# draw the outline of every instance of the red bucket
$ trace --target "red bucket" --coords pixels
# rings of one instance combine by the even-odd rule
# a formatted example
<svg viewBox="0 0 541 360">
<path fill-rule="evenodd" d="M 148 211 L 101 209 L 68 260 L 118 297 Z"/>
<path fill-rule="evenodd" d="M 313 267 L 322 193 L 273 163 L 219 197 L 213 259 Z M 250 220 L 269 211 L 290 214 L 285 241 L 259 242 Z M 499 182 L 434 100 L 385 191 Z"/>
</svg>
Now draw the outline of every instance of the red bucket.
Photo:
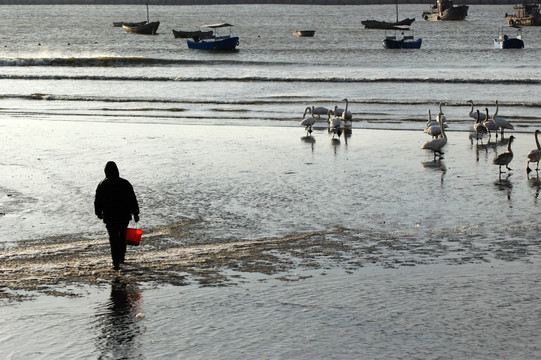
<svg viewBox="0 0 541 360">
<path fill-rule="evenodd" d="M 135 246 L 139 246 L 142 234 L 143 234 L 143 230 L 139 229 L 129 228 L 127 228 L 126 233 L 126 244 Z"/>
</svg>

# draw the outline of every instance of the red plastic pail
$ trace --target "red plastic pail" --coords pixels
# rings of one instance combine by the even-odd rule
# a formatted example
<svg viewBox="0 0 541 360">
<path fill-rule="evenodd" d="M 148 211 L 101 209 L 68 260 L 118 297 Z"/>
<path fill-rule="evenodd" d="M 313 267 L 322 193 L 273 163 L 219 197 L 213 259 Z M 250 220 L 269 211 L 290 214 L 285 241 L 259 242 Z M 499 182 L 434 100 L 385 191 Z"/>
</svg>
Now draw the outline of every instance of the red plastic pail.
<svg viewBox="0 0 541 360">
<path fill-rule="evenodd" d="M 139 246 L 142 234 L 143 234 L 143 230 L 139 229 L 129 228 L 127 228 L 126 233 L 126 244 L 135 246 Z"/>
</svg>

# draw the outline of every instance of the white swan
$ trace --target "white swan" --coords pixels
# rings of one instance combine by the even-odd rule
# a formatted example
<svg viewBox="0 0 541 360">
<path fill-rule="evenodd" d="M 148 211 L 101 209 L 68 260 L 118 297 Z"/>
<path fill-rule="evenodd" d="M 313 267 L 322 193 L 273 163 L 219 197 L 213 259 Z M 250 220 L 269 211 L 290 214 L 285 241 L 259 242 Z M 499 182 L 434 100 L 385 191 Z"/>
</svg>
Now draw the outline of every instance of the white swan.
<svg viewBox="0 0 541 360">
<path fill-rule="evenodd" d="M 433 137 L 433 138 L 437 137 L 442 134 L 441 133 L 441 129 L 438 121 L 433 121 L 431 117 L 431 112 L 429 108 L 428 111 L 428 118 L 427 122 L 425 126 L 424 132 Z"/>
<path fill-rule="evenodd" d="M 347 98 L 344 98 L 346 99 L 341 100 L 346 102 L 346 106 L 344 110 L 341 115 L 343 120 L 346 121 L 351 121 L 352 119 L 352 114 L 349 110 L 348 112 L 348 105 L 349 103 Z"/>
<path fill-rule="evenodd" d="M 470 111 L 468 115 L 475 120 L 476 118 L 476 114 L 474 110 L 474 105 L 472 100 L 468 100 L 465 102 L 470 103 L 471 106 Z M 482 121 L 486 120 L 486 115 L 482 113 L 480 113 L 480 120 Z"/>
<path fill-rule="evenodd" d="M 492 118 L 496 124 L 500 127 L 502 139 L 504 135 L 504 130 L 507 129 L 513 130 L 514 128 L 512 124 L 510 123 L 505 119 L 497 116 L 499 107 L 498 102 L 498 100 L 495 100 L 496 107 L 495 112 L 492 117 Z"/>
<path fill-rule="evenodd" d="M 437 156 L 441 157 L 444 153 L 442 152 L 442 148 L 446 145 L 447 141 L 447 136 L 444 130 L 443 124 L 442 117 L 439 113 L 438 115 L 438 119 L 441 129 L 441 137 L 434 139 L 423 144 L 422 149 L 431 150 L 434 152 L 434 160 L 436 160 L 436 156 Z"/>
<path fill-rule="evenodd" d="M 474 129 L 476 133 L 476 138 L 478 142 L 481 137 L 482 140 L 483 135 L 487 134 L 488 132 L 487 128 L 480 122 L 480 114 L 479 110 L 476 110 L 476 121 L 474 125 Z"/>
<path fill-rule="evenodd" d="M 529 173 L 532 171 L 529 166 L 530 162 L 536 162 L 537 166 L 535 170 L 538 171 L 539 169 L 539 163 L 541 160 L 541 146 L 539 142 L 538 135 L 541 131 L 536 129 L 534 135 L 537 148 L 538 149 L 531 150 L 529 154 L 527 156 L 528 160 L 527 169 L 527 173 Z"/>
<path fill-rule="evenodd" d="M 329 109 L 328 109 L 324 107 L 320 107 L 322 106 L 316 107 L 312 106 L 312 116 L 317 115 L 318 119 L 320 119 L 320 115 L 324 115 L 328 113 Z"/>
<path fill-rule="evenodd" d="M 484 108 L 486 114 L 485 116 L 485 120 L 483 121 L 483 125 L 487 128 L 489 137 L 489 140 L 491 136 L 491 132 L 495 131 L 496 136 L 496 140 L 498 137 L 498 133 L 499 127 L 492 118 L 489 117 L 489 113 L 488 108 Z"/>
<path fill-rule="evenodd" d="M 332 139 L 334 140 L 336 134 L 339 138 L 340 137 L 342 133 L 342 117 L 340 116 L 335 115 L 331 118 L 330 116 L 332 112 L 331 109 L 328 113 L 328 115 L 329 131 L 333 131 L 333 135 Z"/>
<path fill-rule="evenodd" d="M 507 170 L 513 170 L 508 166 L 511 161 L 512 161 L 513 157 L 513 153 L 511 149 L 511 145 L 512 141 L 516 138 L 514 136 L 510 136 L 508 144 L 507 151 L 498 155 L 493 161 L 493 165 L 494 164 L 499 166 L 499 171 L 500 175 L 502 172 L 501 168 L 502 166 L 506 166 Z"/>
<path fill-rule="evenodd" d="M 330 110 L 331 114 L 335 116 L 342 116 L 342 114 L 344 111 L 344 109 L 340 108 L 339 109 L 337 105 L 335 105 L 333 110 Z"/>
<path fill-rule="evenodd" d="M 307 132 L 307 136 L 311 136 L 312 130 L 313 132 L 312 127 L 316 122 L 316 118 L 313 117 L 313 115 L 312 108 L 308 107 L 304 110 L 303 119 L 300 123 L 300 125 L 305 127 L 305 129 Z M 311 117 L 305 118 L 308 112 L 310 113 Z"/>
<path fill-rule="evenodd" d="M 439 115 L 441 118 L 442 123 L 445 124 L 446 120 L 446 117 L 442 110 L 442 104 L 440 101 L 439 106 Z"/>
</svg>

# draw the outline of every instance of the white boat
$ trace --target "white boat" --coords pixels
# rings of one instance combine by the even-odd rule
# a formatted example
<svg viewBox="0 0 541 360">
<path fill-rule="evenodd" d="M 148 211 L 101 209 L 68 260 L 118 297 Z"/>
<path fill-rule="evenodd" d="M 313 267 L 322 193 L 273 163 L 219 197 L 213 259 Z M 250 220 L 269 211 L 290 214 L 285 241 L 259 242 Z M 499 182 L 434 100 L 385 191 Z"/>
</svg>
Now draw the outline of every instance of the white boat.
<svg viewBox="0 0 541 360">
<path fill-rule="evenodd" d="M 503 29 L 500 29 L 498 36 L 494 41 L 494 48 L 499 49 L 520 49 L 524 48 L 524 43 L 522 37 L 522 29 L 518 27 L 516 37 L 510 37 L 504 33 Z"/>
</svg>

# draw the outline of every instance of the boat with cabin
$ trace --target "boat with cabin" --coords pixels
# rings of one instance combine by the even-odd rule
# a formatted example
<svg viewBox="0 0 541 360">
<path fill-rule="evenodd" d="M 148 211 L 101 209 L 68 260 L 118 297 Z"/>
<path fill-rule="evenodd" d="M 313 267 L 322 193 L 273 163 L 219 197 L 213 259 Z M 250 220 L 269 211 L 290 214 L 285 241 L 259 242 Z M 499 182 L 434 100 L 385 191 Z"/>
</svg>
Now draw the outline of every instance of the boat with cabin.
<svg viewBox="0 0 541 360">
<path fill-rule="evenodd" d="M 431 6 L 429 11 L 423 12 L 422 16 L 424 20 L 431 21 L 460 21 L 464 20 L 467 15 L 468 9 L 470 7 L 464 4 L 455 6 L 453 0 L 437 0 L 437 2 Z"/>
<path fill-rule="evenodd" d="M 200 27 L 203 29 L 211 29 L 214 35 L 207 39 L 202 39 L 198 37 L 194 37 L 192 40 L 188 39 L 187 42 L 188 48 L 192 49 L 209 50 L 220 50 L 222 51 L 235 50 L 239 43 L 239 37 L 233 35 L 231 29 L 233 25 L 226 23 L 220 23 L 216 24 L 204 25 Z M 229 33 L 225 35 L 221 35 L 219 32 L 224 29 L 228 29 Z"/>
<path fill-rule="evenodd" d="M 523 4 L 514 6 L 514 14 L 510 15 L 506 13 L 505 18 L 509 26 L 541 26 L 541 15 L 540 8 L 539 4 Z"/>
</svg>

